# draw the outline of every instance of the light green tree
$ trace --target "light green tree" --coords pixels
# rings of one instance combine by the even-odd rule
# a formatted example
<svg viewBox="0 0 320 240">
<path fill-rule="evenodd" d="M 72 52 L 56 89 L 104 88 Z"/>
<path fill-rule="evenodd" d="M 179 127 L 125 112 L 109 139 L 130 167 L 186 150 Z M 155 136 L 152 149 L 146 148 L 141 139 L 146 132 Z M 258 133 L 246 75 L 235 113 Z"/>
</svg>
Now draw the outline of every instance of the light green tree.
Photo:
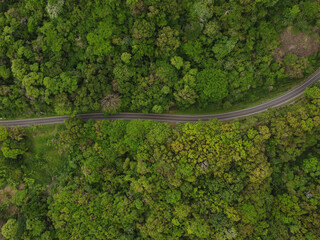
<svg viewBox="0 0 320 240">
<path fill-rule="evenodd" d="M 14 240 L 18 230 L 18 224 L 16 220 L 17 219 L 9 219 L 2 227 L 1 232 L 4 237 L 9 240 Z"/>
</svg>

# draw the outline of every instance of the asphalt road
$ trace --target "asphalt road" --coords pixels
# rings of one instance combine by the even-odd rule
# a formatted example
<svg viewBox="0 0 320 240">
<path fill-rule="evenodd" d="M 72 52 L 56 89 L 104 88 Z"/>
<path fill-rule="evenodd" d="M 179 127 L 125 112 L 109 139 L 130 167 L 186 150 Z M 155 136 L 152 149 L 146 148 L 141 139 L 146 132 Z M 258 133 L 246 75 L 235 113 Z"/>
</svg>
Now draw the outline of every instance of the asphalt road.
<svg viewBox="0 0 320 240">
<path fill-rule="evenodd" d="M 256 106 L 236 111 L 226 113 L 218 114 L 196 115 L 186 115 L 164 114 L 154 114 L 132 113 L 122 113 L 111 115 L 106 118 L 103 113 L 97 113 L 81 114 L 76 117 L 81 118 L 86 121 L 90 119 L 97 120 L 115 120 L 119 119 L 126 120 L 150 120 L 162 122 L 194 122 L 199 120 L 206 121 L 213 119 L 218 119 L 223 121 L 230 120 L 247 116 L 262 112 L 268 110 L 266 109 L 277 107 L 286 103 L 296 98 L 302 94 L 307 87 L 312 85 L 315 82 L 320 80 L 320 70 L 311 77 L 301 85 L 291 91 L 271 100 Z M 12 127 L 13 126 L 27 126 L 35 124 L 36 125 L 46 125 L 64 123 L 65 120 L 69 118 L 68 116 L 58 116 L 56 117 L 36 118 L 30 119 L 14 120 L 10 120 L 0 121 L 0 125 Z"/>
</svg>

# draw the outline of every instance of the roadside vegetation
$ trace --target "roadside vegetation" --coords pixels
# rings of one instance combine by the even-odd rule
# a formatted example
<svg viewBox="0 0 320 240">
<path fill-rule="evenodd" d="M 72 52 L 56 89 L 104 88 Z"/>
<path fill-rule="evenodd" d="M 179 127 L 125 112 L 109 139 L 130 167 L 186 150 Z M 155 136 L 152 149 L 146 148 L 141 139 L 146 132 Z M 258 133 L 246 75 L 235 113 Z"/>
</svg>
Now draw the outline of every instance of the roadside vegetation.
<svg viewBox="0 0 320 240">
<path fill-rule="evenodd" d="M 263 103 L 273 99 L 292 90 L 302 84 L 303 82 L 308 80 L 311 76 L 315 74 L 315 71 L 310 74 L 306 75 L 306 79 L 287 79 L 282 81 L 276 88 L 269 92 L 262 89 L 258 89 L 252 90 L 257 97 L 253 99 L 244 101 L 244 102 L 240 101 L 234 104 L 229 104 L 229 102 L 222 104 L 216 104 L 212 103 L 207 105 L 207 106 L 202 108 L 195 105 L 191 106 L 187 109 L 173 109 L 169 112 L 172 114 L 216 114 L 228 112 L 235 111 L 255 106 Z M 320 60 L 316 65 L 320 66 Z M 320 70 L 320 68 L 317 68 L 316 72 Z M 297 101 L 298 99 L 293 100 Z"/>
<path fill-rule="evenodd" d="M 202 111 L 208 111 L 220 109 L 232 109 L 242 103 L 246 105 L 272 94 L 277 94 L 286 83 L 288 86 L 314 71 L 319 62 L 319 51 L 320 5 L 318 0 L 240 0 L 236 1 L 186 0 L 132 0 L 122 1 L 110 0 L 106 1 L 64 0 L 20 0 L 18 1 L 0 1 L 0 118 L 8 118 L 34 116 L 71 114 L 96 111 L 116 112 L 127 111 L 160 113 L 169 111 L 195 109 Z"/>
<path fill-rule="evenodd" d="M 190 123 L 173 125 L 149 121 L 93 121 L 83 122 L 78 119 L 70 119 L 63 125 L 22 128 L 0 128 L 0 186 L 0 224 L 2 235 L 7 239 L 184 239 L 256 239 L 271 240 L 304 239 L 309 240 L 318 239 L 320 235 L 320 180 L 320 84 L 316 83 L 313 87 L 307 89 L 303 99 L 297 104 L 285 107 L 280 111 L 270 110 L 255 116 L 224 123 L 217 121 Z"/>
<path fill-rule="evenodd" d="M 26 152 L 24 161 L 25 165 L 25 171 L 28 172 L 28 176 L 36 181 L 36 183 L 40 183 L 45 185 L 51 183 L 55 176 L 65 169 L 63 169 L 66 165 L 66 160 L 64 153 L 59 151 L 55 147 L 55 138 L 57 134 L 65 129 L 65 125 L 49 125 L 47 126 L 38 126 L 30 127 L 26 129 L 27 141 L 29 146 L 28 148 L 28 152 Z"/>
<path fill-rule="evenodd" d="M 62 125 L 0 128 L 0 239 L 17 240 L 92 240 L 98 239 L 137 240 L 149 239 L 162 240 L 195 239 L 238 240 L 320 240 L 320 83 L 316 82 L 295 104 L 274 109 L 252 116 L 227 122 L 212 121 L 180 124 L 145 121 L 84 121 L 72 117 Z M 61 115 L 100 111 L 111 113 L 126 111 L 152 113 L 204 113 L 235 110 L 263 101 L 293 87 L 318 68 L 320 63 L 320 0 L 95 0 L 0 0 L 0 118 L 10 118 Z"/>
</svg>

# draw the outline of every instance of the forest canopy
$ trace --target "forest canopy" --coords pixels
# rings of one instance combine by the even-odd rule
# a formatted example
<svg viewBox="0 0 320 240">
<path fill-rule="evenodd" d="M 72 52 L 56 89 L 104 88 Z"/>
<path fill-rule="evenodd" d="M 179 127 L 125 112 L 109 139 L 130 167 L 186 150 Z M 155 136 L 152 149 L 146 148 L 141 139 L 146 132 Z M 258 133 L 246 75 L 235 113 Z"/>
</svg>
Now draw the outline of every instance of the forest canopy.
<svg viewBox="0 0 320 240">
<path fill-rule="evenodd" d="M 230 106 L 236 103 L 256 100 L 264 93 L 275 90 L 283 83 L 292 81 L 314 71 L 319 61 L 319 51 L 320 5 L 318 0 L 239 0 L 235 1 L 213 0 L 131 0 L 124 1 L 110 0 L 87 1 L 83 0 L 7 0 L 0 2 L 0 117 L 10 117 L 37 114 L 73 114 L 82 112 L 101 111 L 111 112 L 124 111 L 136 111 L 160 113 L 174 109 L 186 109 L 192 106 L 203 108 L 210 104 L 218 106 Z"/>
<path fill-rule="evenodd" d="M 250 117 L 244 120 L 225 123 L 215 120 L 173 125 L 149 121 L 92 121 L 84 122 L 79 119 L 71 119 L 61 126 L 21 128 L 0 128 L 0 199 L 1 203 L 0 214 L 1 233 L 7 239 L 133 239 L 197 239 L 274 240 L 301 239 L 310 240 L 319 239 L 320 233 L 320 85 L 306 89 L 305 98 L 300 103 L 277 111 L 271 110 L 258 116 Z"/>
<path fill-rule="evenodd" d="M 170 239 L 301 240 L 320 239 L 320 86 L 317 82 L 293 105 L 239 120 L 222 123 L 218 121 L 173 124 L 148 121 L 84 121 L 71 117 L 64 125 L 0 128 L 0 237 L 8 240 L 101 239 L 140 240 L 145 239 L 166 240 Z M 0 119 L 43 114 L 64 115 L 98 111 L 112 113 L 124 111 L 161 113 L 172 110 L 193 108 L 204 109 L 210 105 L 224 107 L 256 100 L 279 89 L 286 84 L 292 84 L 316 70 L 320 61 L 320 0 L 94 0 L 0 0 Z"/>
</svg>

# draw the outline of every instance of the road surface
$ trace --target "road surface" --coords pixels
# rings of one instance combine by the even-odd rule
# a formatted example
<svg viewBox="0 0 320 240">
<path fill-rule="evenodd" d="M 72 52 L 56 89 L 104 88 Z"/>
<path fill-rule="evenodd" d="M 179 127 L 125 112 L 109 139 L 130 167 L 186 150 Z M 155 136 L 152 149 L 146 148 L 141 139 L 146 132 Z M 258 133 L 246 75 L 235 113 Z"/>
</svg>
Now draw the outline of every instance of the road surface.
<svg viewBox="0 0 320 240">
<path fill-rule="evenodd" d="M 218 119 L 223 121 L 230 120 L 247 116 L 262 112 L 267 110 L 271 108 L 277 107 L 286 103 L 298 97 L 304 92 L 306 88 L 312 85 L 316 81 L 320 80 L 320 70 L 311 77 L 306 81 L 296 88 L 278 97 L 256 106 L 236 111 L 226 113 L 218 114 L 196 115 L 184 115 L 162 114 L 154 114 L 132 113 L 122 113 L 111 115 L 105 118 L 103 113 L 97 113 L 81 114 L 76 116 L 86 121 L 90 119 L 97 120 L 115 120 L 119 119 L 126 120 L 150 120 L 162 122 L 195 122 L 201 119 L 203 121 L 207 121 L 211 119 Z M 58 117 L 35 118 L 31 119 L 13 120 L 0 121 L 0 125 L 12 127 L 13 126 L 29 126 L 34 124 L 37 125 L 46 125 L 64 123 L 65 120 L 69 118 L 68 116 L 56 116 Z"/>
</svg>

